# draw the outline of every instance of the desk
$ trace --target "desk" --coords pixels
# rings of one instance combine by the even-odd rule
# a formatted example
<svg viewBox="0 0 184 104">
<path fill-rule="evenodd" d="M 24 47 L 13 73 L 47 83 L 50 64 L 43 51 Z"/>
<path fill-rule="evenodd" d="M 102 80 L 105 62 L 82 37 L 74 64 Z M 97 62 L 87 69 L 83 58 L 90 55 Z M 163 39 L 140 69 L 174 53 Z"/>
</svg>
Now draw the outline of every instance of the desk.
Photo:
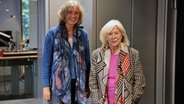
<svg viewBox="0 0 184 104">
<path fill-rule="evenodd" d="M 0 57 L 0 60 L 8 60 L 21 59 L 25 59 L 32 58 L 30 59 L 35 58 L 37 58 L 37 55 L 28 55 L 24 56 L 12 56 Z"/>
<path fill-rule="evenodd" d="M 36 76 L 37 62 L 37 55 L 27 55 L 23 56 L 12 56 L 0 57 L 0 67 L 9 66 L 11 66 L 11 93 L 14 97 L 14 95 L 19 95 L 19 77 L 20 73 L 19 68 L 20 70 L 19 66 L 26 66 L 27 64 L 28 68 L 26 69 L 25 70 L 24 76 L 25 82 L 25 94 L 33 94 L 33 96 L 35 96 L 34 91 L 35 93 L 34 88 L 34 86 L 36 82 L 34 76 L 35 74 Z"/>
</svg>

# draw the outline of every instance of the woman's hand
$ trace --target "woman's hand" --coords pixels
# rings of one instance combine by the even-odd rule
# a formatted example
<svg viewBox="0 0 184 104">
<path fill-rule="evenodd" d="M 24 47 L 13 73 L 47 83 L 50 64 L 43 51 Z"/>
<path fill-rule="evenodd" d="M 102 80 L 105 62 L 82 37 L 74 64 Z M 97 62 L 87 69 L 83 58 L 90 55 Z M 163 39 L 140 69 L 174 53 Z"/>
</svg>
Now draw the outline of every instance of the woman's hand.
<svg viewBox="0 0 184 104">
<path fill-rule="evenodd" d="M 43 90 L 43 97 L 48 103 L 51 99 L 51 94 L 50 87 L 44 87 Z"/>
<path fill-rule="evenodd" d="M 108 100 L 106 99 L 104 103 L 104 104 L 108 104 Z"/>
</svg>

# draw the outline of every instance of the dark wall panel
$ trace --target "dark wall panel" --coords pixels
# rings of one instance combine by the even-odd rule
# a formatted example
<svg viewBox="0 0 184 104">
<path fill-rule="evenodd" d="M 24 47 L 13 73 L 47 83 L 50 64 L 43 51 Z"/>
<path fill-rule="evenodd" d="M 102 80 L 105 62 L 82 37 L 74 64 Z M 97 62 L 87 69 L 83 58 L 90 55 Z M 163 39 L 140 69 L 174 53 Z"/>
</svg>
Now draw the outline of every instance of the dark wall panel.
<svg viewBox="0 0 184 104">
<path fill-rule="evenodd" d="M 184 25 L 184 1 L 182 0 L 178 0 L 177 11 L 177 30 L 176 35 L 177 33 L 176 40 L 176 67 L 175 80 L 176 84 L 175 89 L 175 104 L 178 104 L 183 101 L 183 97 L 181 96 L 183 93 L 183 91 L 182 91 L 184 87 L 183 83 L 182 85 L 183 79 L 183 73 L 184 73 L 183 69 L 184 69 L 183 67 L 184 63 L 183 58 L 184 60 L 184 45 L 183 47 L 184 41 L 184 27 L 183 29 Z"/>
</svg>

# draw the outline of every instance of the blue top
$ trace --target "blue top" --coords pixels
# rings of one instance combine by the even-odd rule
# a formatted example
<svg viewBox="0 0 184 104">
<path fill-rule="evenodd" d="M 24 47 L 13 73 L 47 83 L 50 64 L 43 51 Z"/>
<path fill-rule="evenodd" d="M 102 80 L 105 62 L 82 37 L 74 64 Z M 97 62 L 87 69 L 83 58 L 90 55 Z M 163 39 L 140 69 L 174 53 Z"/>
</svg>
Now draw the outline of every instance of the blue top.
<svg viewBox="0 0 184 104">
<path fill-rule="evenodd" d="M 76 79 L 77 78 L 76 73 L 75 63 L 74 58 L 75 57 L 74 54 L 74 50 L 71 46 L 70 48 L 70 68 L 69 66 L 71 77 L 72 79 Z"/>
</svg>

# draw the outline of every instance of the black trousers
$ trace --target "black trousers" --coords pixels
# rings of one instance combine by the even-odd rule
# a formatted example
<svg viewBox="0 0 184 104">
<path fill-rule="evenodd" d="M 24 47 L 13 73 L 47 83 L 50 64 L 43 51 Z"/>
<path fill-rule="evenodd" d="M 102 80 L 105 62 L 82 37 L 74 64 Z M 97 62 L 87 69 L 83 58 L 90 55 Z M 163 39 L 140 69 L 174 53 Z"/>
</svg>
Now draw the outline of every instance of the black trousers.
<svg viewBox="0 0 184 104">
<path fill-rule="evenodd" d="M 76 100 L 76 103 L 75 100 L 76 88 L 76 79 L 72 79 L 71 82 L 71 104 L 78 104 Z"/>
</svg>

